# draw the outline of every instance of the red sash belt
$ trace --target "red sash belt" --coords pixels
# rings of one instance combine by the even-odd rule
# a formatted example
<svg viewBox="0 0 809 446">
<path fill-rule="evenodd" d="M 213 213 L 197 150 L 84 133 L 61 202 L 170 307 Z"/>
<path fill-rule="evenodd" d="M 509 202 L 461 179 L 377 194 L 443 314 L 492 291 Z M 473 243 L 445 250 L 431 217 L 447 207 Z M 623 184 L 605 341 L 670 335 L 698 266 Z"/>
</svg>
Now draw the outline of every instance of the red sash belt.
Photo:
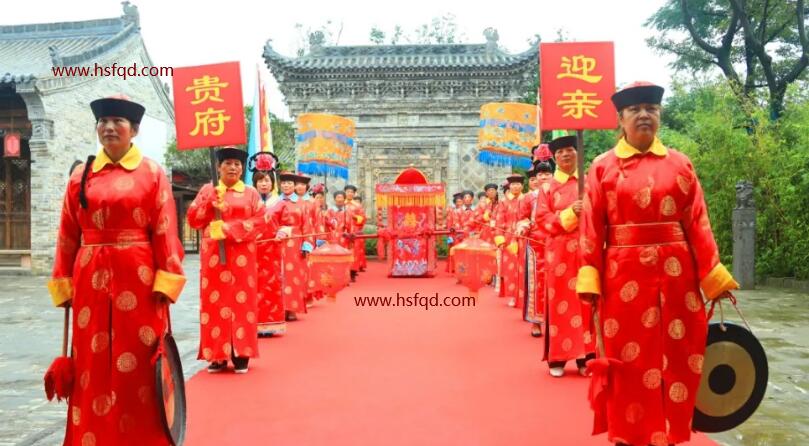
<svg viewBox="0 0 809 446">
<path fill-rule="evenodd" d="M 87 246 L 122 245 L 142 244 L 151 242 L 149 235 L 146 230 L 137 229 L 115 230 L 112 229 L 108 230 L 82 230 L 82 245 Z"/>
<path fill-rule="evenodd" d="M 607 238 L 609 247 L 624 247 L 643 246 L 674 243 L 687 241 L 682 227 L 679 222 L 661 222 L 659 223 L 633 224 L 619 225 L 612 225 L 608 227 L 608 236 Z"/>
</svg>

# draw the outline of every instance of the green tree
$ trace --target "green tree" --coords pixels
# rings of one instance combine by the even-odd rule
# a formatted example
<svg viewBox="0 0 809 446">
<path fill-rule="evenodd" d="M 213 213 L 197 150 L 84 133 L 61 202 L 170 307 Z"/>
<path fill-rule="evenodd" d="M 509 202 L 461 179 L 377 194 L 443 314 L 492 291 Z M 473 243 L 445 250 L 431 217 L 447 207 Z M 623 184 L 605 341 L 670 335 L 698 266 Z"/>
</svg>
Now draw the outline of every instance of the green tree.
<svg viewBox="0 0 809 446">
<path fill-rule="evenodd" d="M 803 0 L 668 0 L 665 5 L 647 20 L 646 25 L 658 31 L 658 35 L 647 40 L 648 44 L 662 53 L 674 54 L 676 58 L 672 65 L 674 69 L 695 72 L 708 72 L 717 66 L 729 82 L 736 96 L 744 106 L 745 113 L 751 117 L 755 112 L 755 102 L 760 101 L 758 90 L 766 88 L 766 99 L 772 120 L 778 118 L 783 111 L 785 95 L 790 85 L 805 76 L 806 68 L 809 63 L 809 40 L 806 35 L 805 26 L 807 15 Z"/>
</svg>

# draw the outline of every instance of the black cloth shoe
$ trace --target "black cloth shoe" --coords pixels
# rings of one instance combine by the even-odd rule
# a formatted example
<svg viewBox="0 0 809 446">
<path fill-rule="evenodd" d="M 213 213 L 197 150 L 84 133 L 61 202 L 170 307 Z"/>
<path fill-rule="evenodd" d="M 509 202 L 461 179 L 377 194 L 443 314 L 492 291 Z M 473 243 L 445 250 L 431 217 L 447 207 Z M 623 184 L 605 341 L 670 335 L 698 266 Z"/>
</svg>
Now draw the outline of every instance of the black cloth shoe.
<svg viewBox="0 0 809 446">
<path fill-rule="evenodd" d="M 234 368 L 234 372 L 240 374 L 247 373 L 248 369 L 249 358 L 245 357 L 233 357 Z"/>
<path fill-rule="evenodd" d="M 227 368 L 227 361 L 215 361 L 210 363 L 207 369 L 208 374 L 209 373 L 219 373 L 226 370 Z"/>
</svg>

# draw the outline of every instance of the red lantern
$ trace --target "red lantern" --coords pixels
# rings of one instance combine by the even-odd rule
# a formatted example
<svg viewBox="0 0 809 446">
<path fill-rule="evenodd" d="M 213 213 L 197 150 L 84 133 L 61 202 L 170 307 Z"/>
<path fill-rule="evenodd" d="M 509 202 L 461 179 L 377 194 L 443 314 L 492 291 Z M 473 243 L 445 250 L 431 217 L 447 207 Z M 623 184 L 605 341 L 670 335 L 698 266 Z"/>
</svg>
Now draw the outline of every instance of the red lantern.
<svg viewBox="0 0 809 446">
<path fill-rule="evenodd" d="M 490 284 L 497 270 L 496 249 L 494 245 L 487 242 L 476 237 L 470 237 L 451 249 L 453 258 L 455 263 L 455 276 L 461 283 L 468 288 L 472 296 L 477 297 L 479 289 L 486 285 Z"/>
<path fill-rule="evenodd" d="M 4 139 L 4 156 L 8 158 L 16 158 L 20 157 L 20 134 L 15 132 L 5 134 Z"/>
<path fill-rule="evenodd" d="M 326 296 L 331 299 L 335 299 L 337 293 L 348 285 L 350 278 L 350 267 L 353 261 L 353 252 L 335 243 L 326 242 L 326 243 L 312 251 L 309 255 L 310 279 L 315 282 L 315 287 L 323 291 Z"/>
</svg>

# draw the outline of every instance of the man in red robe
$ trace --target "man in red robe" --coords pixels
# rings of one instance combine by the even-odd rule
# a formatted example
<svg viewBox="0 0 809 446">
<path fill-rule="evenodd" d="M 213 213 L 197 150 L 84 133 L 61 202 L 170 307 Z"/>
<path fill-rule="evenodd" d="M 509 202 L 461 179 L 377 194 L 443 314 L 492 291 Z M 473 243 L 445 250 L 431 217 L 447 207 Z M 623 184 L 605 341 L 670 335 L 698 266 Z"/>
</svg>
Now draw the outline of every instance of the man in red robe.
<svg viewBox="0 0 809 446">
<path fill-rule="evenodd" d="M 366 217 L 364 209 L 361 203 L 356 202 L 354 199 L 357 189 L 355 185 L 346 185 L 344 189 L 346 196 L 346 211 L 348 218 L 347 232 L 354 235 L 361 234 L 366 221 Z M 354 239 L 352 242 L 352 248 L 354 255 L 354 261 L 351 266 L 351 281 L 355 282 L 359 271 L 362 257 L 365 247 L 365 243 L 364 239 Z"/>
</svg>

